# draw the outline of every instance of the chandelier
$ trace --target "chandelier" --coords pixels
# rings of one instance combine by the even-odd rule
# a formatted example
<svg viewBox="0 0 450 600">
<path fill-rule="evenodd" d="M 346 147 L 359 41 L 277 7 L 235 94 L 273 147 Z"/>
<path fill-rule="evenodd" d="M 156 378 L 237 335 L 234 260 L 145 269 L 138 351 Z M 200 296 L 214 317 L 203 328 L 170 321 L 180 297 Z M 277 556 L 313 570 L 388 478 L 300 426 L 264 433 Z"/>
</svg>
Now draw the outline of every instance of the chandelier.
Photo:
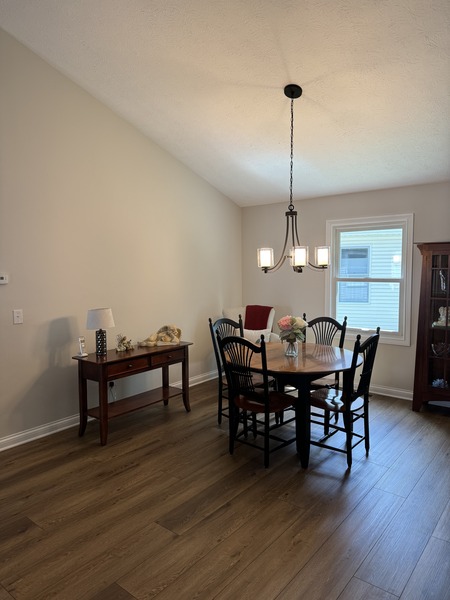
<svg viewBox="0 0 450 600">
<path fill-rule="evenodd" d="M 301 246 L 300 243 L 297 228 L 297 214 L 293 202 L 293 149 L 294 127 L 294 114 L 293 109 L 294 99 L 299 98 L 302 94 L 302 88 L 295 84 L 289 84 L 284 89 L 284 94 L 291 99 L 290 147 L 290 202 L 288 206 L 288 210 L 285 214 L 286 218 L 286 228 L 284 244 L 282 253 L 277 263 L 274 260 L 274 253 L 273 248 L 259 248 L 257 251 L 258 261 L 258 265 L 265 273 L 278 270 L 284 263 L 288 257 L 290 260 L 290 264 L 295 272 L 301 273 L 304 267 L 308 266 L 312 268 L 322 270 L 327 268 L 329 264 L 329 246 L 316 247 L 315 252 L 315 257 L 316 265 L 309 261 L 309 251 L 307 246 Z M 287 253 L 288 242 L 290 242 L 290 253 Z"/>
</svg>

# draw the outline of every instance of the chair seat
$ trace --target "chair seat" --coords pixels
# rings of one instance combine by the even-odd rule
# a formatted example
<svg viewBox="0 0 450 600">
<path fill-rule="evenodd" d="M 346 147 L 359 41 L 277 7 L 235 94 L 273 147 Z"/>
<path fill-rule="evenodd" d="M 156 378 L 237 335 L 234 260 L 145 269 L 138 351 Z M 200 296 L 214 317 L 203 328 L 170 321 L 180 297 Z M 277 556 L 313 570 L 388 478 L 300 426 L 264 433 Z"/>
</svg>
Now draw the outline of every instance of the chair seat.
<svg viewBox="0 0 450 600">
<path fill-rule="evenodd" d="M 341 391 L 336 389 L 323 387 L 323 388 L 318 389 L 311 392 L 311 405 L 318 408 L 332 412 L 343 412 L 344 404 L 342 400 L 342 396 Z"/>
<path fill-rule="evenodd" d="M 342 390 L 322 388 L 311 393 L 311 405 L 317 408 L 337 413 L 337 412 L 342 413 L 345 411 L 345 405 L 342 399 Z M 357 411 L 360 407 L 354 406 L 355 400 L 360 400 L 361 407 L 363 404 L 363 400 L 359 397 L 353 397 L 351 404 L 351 410 Z"/>
<path fill-rule="evenodd" d="M 310 389 L 312 390 L 316 390 L 324 388 L 328 389 L 330 388 L 334 388 L 333 382 L 335 381 L 329 378 L 320 378 L 322 379 L 314 380 L 310 385 Z"/>
<path fill-rule="evenodd" d="M 253 382 L 255 387 L 262 387 L 264 383 L 263 377 L 262 375 L 254 374 L 253 377 Z M 273 378 L 269 378 L 269 386 L 273 386 L 275 383 L 275 379 Z M 225 375 L 222 376 L 223 385 L 227 387 L 227 380 Z"/>
<path fill-rule="evenodd" d="M 254 395 L 248 396 L 242 394 L 235 398 L 235 405 L 244 410 L 256 413 L 264 413 L 265 411 L 264 400 L 258 401 Z M 273 391 L 269 391 L 269 412 L 273 412 L 277 413 L 284 410 L 293 404 L 293 398 L 281 392 Z"/>
</svg>

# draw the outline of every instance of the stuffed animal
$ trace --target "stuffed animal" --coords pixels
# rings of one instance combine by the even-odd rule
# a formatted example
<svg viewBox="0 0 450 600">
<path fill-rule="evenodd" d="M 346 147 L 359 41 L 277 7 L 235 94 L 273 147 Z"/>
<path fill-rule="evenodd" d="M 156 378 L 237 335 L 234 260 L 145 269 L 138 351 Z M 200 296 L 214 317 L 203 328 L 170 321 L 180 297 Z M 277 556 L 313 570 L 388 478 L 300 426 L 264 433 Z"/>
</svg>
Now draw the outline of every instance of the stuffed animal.
<svg viewBox="0 0 450 600">
<path fill-rule="evenodd" d="M 180 343 L 181 335 L 181 329 L 172 324 L 170 325 L 166 325 L 162 327 L 155 333 L 149 336 L 143 341 L 139 342 L 139 346 L 150 346 L 172 345 L 176 345 Z"/>
<path fill-rule="evenodd" d="M 132 348 L 132 341 L 128 340 L 126 336 L 122 334 L 118 334 L 116 337 L 117 344 L 116 349 L 116 351 L 120 352 L 133 349 Z"/>
</svg>

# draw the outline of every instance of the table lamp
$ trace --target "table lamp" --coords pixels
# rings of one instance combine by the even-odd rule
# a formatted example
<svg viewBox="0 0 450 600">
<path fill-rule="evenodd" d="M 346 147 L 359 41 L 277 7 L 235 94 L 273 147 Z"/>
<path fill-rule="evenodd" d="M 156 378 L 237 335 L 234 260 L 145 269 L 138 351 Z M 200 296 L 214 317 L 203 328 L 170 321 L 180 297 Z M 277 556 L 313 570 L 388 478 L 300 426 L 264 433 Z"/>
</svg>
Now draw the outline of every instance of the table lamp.
<svg viewBox="0 0 450 600">
<path fill-rule="evenodd" d="M 97 356 L 104 356 L 107 352 L 107 348 L 106 333 L 105 329 L 115 327 L 114 319 L 111 308 L 98 308 L 94 309 L 88 309 L 86 328 L 92 330 L 96 330 L 96 352 Z"/>
</svg>

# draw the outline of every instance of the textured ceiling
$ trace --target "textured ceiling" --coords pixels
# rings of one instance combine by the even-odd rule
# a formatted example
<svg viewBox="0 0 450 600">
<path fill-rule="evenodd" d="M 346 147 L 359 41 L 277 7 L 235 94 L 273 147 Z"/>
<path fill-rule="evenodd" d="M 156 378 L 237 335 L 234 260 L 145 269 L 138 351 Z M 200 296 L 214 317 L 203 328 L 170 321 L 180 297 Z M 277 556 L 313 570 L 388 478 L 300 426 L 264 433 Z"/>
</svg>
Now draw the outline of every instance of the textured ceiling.
<svg viewBox="0 0 450 600">
<path fill-rule="evenodd" d="M 294 199 L 450 180 L 450 2 L 439 0 L 0 0 L 0 26 L 127 120 L 241 206 L 289 201 L 289 136 L 290 102 L 283 94 L 284 85 L 295 82 L 303 87 L 303 96 L 294 102 L 295 126 L 294 157 Z"/>
</svg>

